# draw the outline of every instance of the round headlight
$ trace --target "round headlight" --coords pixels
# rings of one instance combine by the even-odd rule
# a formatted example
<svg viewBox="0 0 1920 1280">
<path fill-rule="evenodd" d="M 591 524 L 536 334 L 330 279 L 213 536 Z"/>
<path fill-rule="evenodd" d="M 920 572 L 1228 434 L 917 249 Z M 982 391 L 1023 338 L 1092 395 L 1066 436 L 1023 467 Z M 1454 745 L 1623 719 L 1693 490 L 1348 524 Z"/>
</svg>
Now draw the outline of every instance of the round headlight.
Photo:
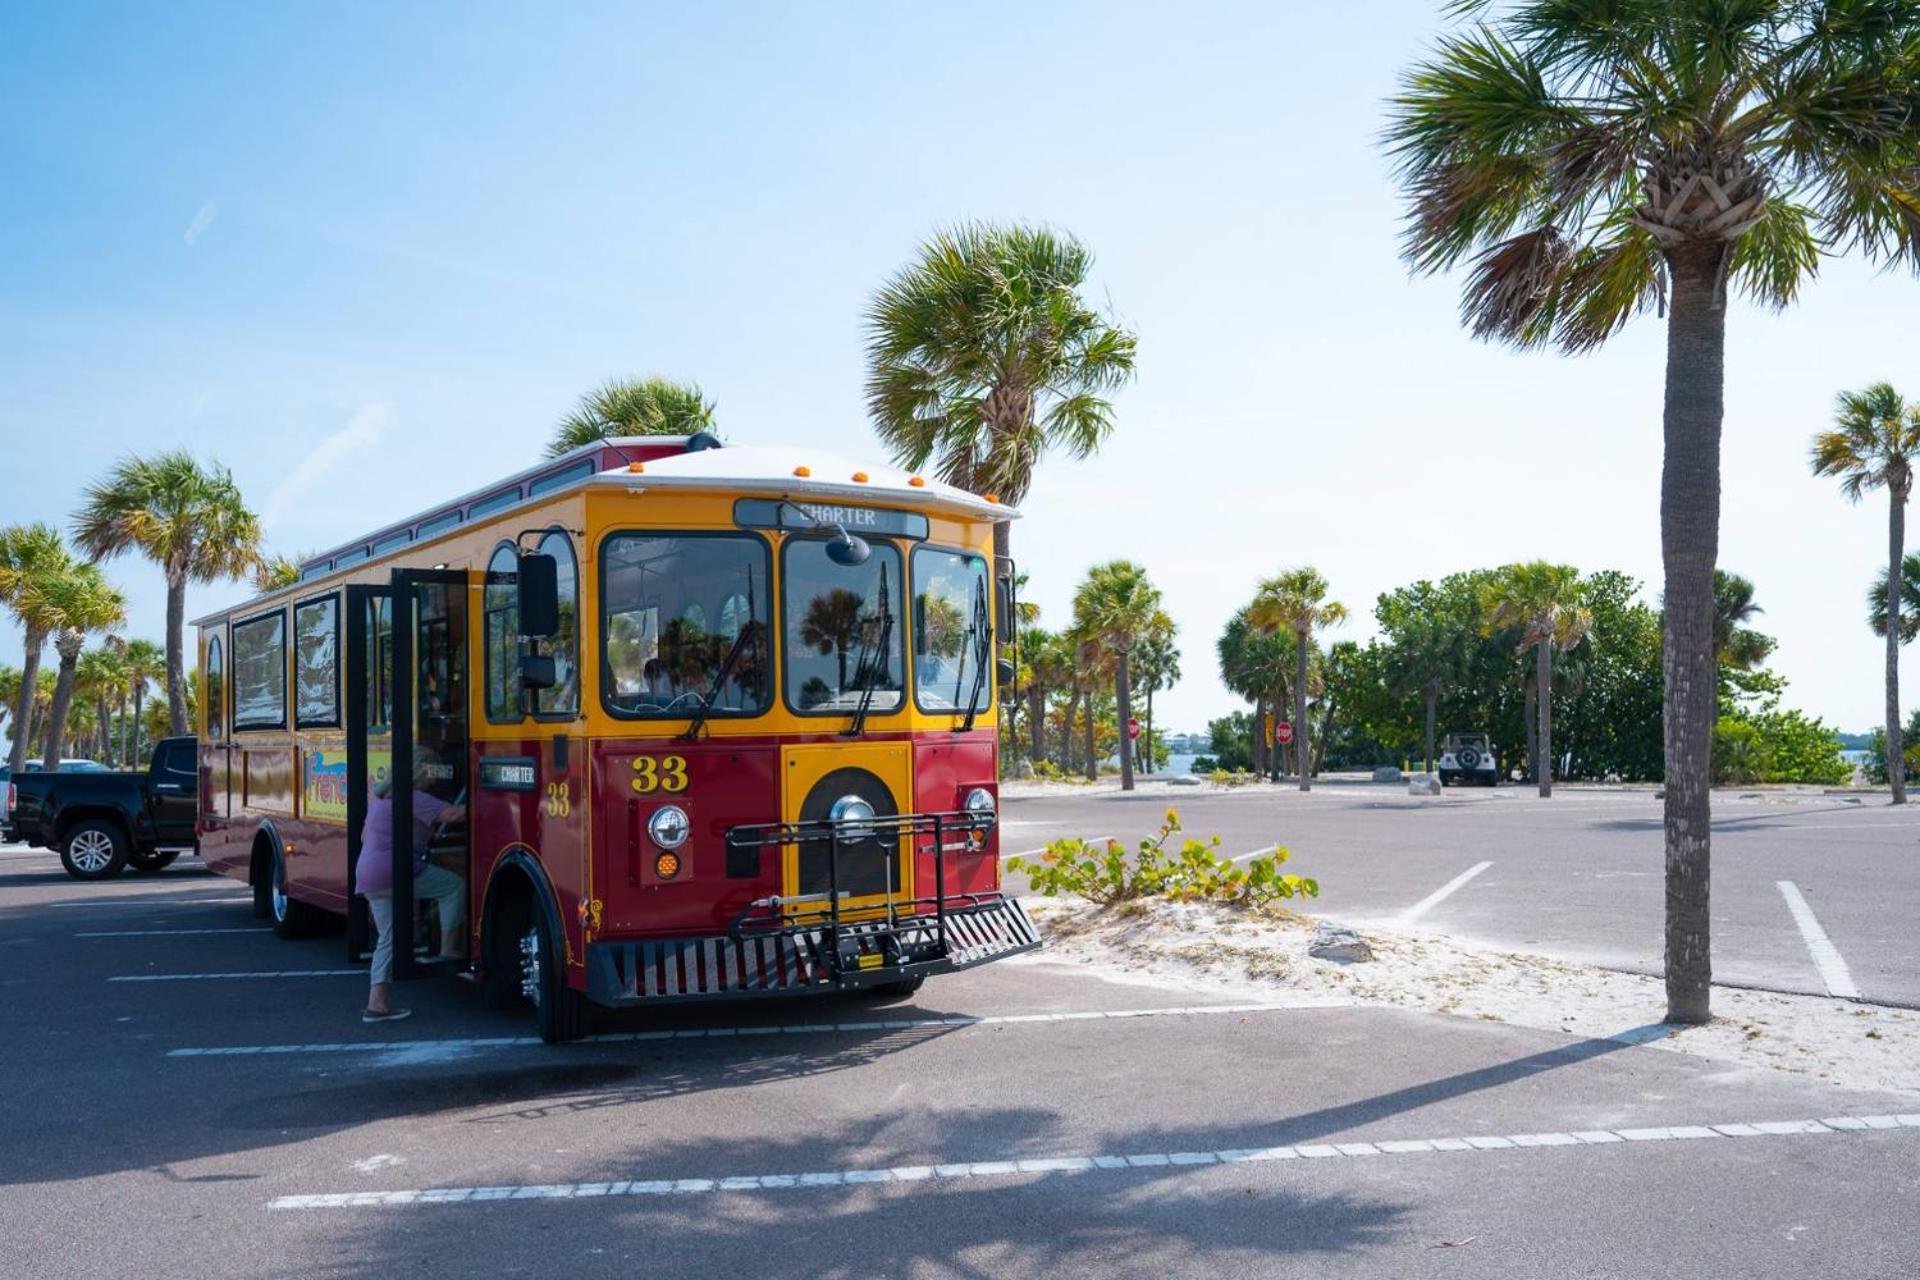
<svg viewBox="0 0 1920 1280">
<path fill-rule="evenodd" d="M 983 788 L 974 788 L 965 797 L 963 807 L 971 817 L 991 819 L 995 816 L 995 799 L 991 792 Z"/>
<path fill-rule="evenodd" d="M 690 834 L 690 821 L 685 811 L 676 805 L 665 805 L 653 812 L 648 821 L 648 832 L 653 841 L 663 849 L 677 849 L 686 842 Z"/>
<path fill-rule="evenodd" d="M 842 836 L 852 839 L 860 839 L 873 834 L 870 825 L 875 816 L 875 811 L 871 803 L 858 795 L 848 794 L 837 799 L 830 808 L 829 816 L 832 821 L 842 827 Z"/>
</svg>

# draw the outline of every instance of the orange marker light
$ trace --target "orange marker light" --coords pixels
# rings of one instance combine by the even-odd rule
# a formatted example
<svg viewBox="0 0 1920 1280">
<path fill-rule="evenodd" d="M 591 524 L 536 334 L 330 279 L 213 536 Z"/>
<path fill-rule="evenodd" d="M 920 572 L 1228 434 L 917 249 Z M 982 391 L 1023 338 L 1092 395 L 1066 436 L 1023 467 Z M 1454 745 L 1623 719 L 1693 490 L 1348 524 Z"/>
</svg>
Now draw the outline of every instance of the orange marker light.
<svg viewBox="0 0 1920 1280">
<path fill-rule="evenodd" d="M 795 467 L 793 474 L 797 477 L 802 478 L 806 478 L 811 476 L 811 469 L 804 465 Z"/>
<path fill-rule="evenodd" d="M 640 473 L 644 472 L 644 463 L 638 461 L 628 462 L 627 469 L 630 473 Z"/>
<path fill-rule="evenodd" d="M 1000 504 L 1000 499 L 997 494 L 990 493 L 983 495 L 985 501 L 990 504 Z"/>
<path fill-rule="evenodd" d="M 910 477 L 908 481 L 909 486 L 918 488 L 925 486 L 925 481 L 923 477 L 916 475 Z"/>
<path fill-rule="evenodd" d="M 869 479 L 868 474 L 863 471 L 856 471 L 852 476 L 853 482 L 860 483 L 867 483 Z"/>
<path fill-rule="evenodd" d="M 661 852 L 656 856 L 655 871 L 657 877 L 663 880 L 669 880 L 674 878 L 678 875 L 681 865 L 679 856 L 671 852 Z"/>
</svg>

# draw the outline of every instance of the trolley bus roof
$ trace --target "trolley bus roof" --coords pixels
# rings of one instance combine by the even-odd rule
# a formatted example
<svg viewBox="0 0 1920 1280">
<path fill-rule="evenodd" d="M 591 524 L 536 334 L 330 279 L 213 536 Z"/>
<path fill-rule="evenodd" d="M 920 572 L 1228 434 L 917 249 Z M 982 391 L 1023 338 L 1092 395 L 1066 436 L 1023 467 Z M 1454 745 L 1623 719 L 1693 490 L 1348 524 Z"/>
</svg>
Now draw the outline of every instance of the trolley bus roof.
<svg viewBox="0 0 1920 1280">
<path fill-rule="evenodd" d="M 610 486 L 643 493 L 652 490 L 714 490 L 758 495 L 831 499 L 862 503 L 903 504 L 913 508 L 995 521 L 1019 518 L 1016 509 L 945 483 L 888 466 L 857 462 L 825 451 L 797 446 L 733 446 L 681 454 L 637 464 L 638 470 L 624 468 L 599 473 L 585 482 L 595 487 Z"/>
</svg>

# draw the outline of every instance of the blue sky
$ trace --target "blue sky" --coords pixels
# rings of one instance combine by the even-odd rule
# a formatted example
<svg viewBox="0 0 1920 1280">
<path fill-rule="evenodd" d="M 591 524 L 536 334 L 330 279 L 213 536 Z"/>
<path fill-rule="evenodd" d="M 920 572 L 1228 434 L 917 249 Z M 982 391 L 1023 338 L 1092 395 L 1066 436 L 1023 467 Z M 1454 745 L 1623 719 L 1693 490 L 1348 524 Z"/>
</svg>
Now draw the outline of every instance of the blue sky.
<svg viewBox="0 0 1920 1280">
<path fill-rule="evenodd" d="M 1159 703 L 1164 724 L 1196 729 L 1234 704 L 1214 678 L 1212 640 L 1260 575 L 1306 561 L 1322 567 L 1366 636 L 1376 594 L 1414 578 L 1529 557 L 1624 569 L 1657 586 L 1662 332 L 1647 320 L 1596 357 L 1521 356 L 1472 343 L 1456 324 L 1457 280 L 1409 281 L 1394 244 L 1399 203 L 1376 140 L 1395 75 L 1442 29 L 1436 3 L 517 6 L 7 6 L 0 26 L 0 520 L 67 519 L 85 482 L 125 452 L 183 444 L 230 464 L 285 553 L 331 543 L 526 464 L 580 391 L 612 375 L 662 373 L 701 381 L 729 436 L 877 455 L 862 412 L 860 310 L 870 291 L 938 224 L 969 218 L 1041 220 L 1076 233 L 1098 252 L 1095 294 L 1140 335 L 1140 378 L 1119 397 L 1115 438 L 1095 462 L 1045 466 L 1014 542 L 1049 621 L 1062 620 L 1073 582 L 1093 559 L 1129 555 L 1150 567 L 1183 627 L 1186 679 Z M 1885 504 L 1851 508 L 1806 474 L 1805 447 L 1840 389 L 1887 377 L 1920 396 L 1914 281 L 1838 262 L 1794 312 L 1731 316 L 1722 563 L 1755 579 L 1793 701 L 1850 729 L 1879 718 L 1878 644 L 1862 623 L 1862 594 L 1885 550 Z M 140 634 L 159 635 L 158 574 L 131 562 L 116 568 Z M 196 613 L 244 593 L 211 586 L 189 602 Z"/>
</svg>

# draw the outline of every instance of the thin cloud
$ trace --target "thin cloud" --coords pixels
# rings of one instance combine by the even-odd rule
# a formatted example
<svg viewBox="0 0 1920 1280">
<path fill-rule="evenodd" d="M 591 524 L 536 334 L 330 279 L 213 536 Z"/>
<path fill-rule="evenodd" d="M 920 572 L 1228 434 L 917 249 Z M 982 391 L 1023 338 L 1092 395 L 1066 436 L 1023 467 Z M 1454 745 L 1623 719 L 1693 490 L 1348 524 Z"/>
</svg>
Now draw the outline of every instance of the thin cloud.
<svg viewBox="0 0 1920 1280">
<path fill-rule="evenodd" d="M 387 432 L 393 415 L 393 405 L 388 402 L 374 402 L 359 408 L 343 427 L 321 440 L 268 496 L 261 513 L 262 524 L 270 526 L 293 509 L 306 494 L 351 458 L 374 447 Z"/>
<path fill-rule="evenodd" d="M 191 246 L 205 233 L 215 220 L 218 211 L 216 203 L 210 200 L 201 206 L 185 230 L 183 237 L 185 244 Z"/>
</svg>

